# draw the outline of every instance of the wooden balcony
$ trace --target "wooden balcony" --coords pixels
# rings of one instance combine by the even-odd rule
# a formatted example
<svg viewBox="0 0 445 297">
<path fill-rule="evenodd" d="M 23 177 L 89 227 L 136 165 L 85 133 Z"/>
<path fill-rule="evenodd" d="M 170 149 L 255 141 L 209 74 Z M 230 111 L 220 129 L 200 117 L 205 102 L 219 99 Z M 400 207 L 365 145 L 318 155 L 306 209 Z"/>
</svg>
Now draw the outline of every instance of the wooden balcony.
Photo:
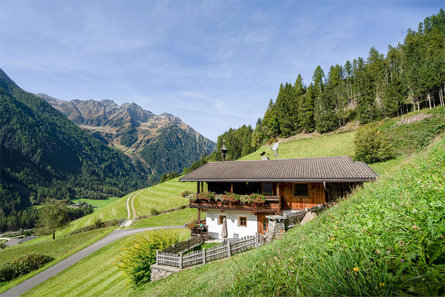
<svg viewBox="0 0 445 297">
<path fill-rule="evenodd" d="M 279 196 L 265 196 L 266 202 L 261 204 L 253 203 L 229 202 L 213 201 L 202 200 L 190 201 L 190 207 L 199 209 L 203 210 L 208 209 L 235 210 L 240 211 L 246 211 L 266 213 L 275 213 L 280 212 L 281 206 L 281 200 Z"/>
</svg>

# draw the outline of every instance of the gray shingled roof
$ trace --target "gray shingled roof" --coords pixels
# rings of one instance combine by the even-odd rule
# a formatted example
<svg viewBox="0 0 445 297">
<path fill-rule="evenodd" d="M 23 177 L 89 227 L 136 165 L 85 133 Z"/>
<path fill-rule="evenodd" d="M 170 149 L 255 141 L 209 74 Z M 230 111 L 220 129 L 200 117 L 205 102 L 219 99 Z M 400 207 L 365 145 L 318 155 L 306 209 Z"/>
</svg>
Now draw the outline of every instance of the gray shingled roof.
<svg viewBox="0 0 445 297">
<path fill-rule="evenodd" d="M 272 181 L 295 182 L 355 182 L 368 181 L 376 179 L 377 175 L 368 165 L 363 162 L 355 162 L 349 157 L 345 156 L 335 157 L 304 158 L 296 159 L 267 160 L 253 161 L 240 161 L 210 162 L 180 178 L 179 181 L 186 182 L 202 181 L 207 182 L 259 182 Z"/>
</svg>

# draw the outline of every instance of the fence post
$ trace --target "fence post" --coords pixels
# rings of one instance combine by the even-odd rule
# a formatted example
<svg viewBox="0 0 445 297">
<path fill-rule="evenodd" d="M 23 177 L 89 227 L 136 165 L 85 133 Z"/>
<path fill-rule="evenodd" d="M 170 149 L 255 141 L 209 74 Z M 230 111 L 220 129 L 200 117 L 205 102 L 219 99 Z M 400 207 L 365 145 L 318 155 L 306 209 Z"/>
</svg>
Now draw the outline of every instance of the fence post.
<svg viewBox="0 0 445 297">
<path fill-rule="evenodd" d="M 158 252 L 159 252 L 157 249 L 156 254 L 156 265 L 158 265 Z"/>
<path fill-rule="evenodd" d="M 206 264 L 206 250 L 207 249 L 203 248 L 202 253 L 202 263 L 205 264 Z"/>
<path fill-rule="evenodd" d="M 228 252 L 228 256 L 230 259 L 231 255 L 231 243 L 229 240 L 227 244 Z"/>
<path fill-rule="evenodd" d="M 179 262 L 179 268 L 182 269 L 183 267 L 183 255 L 184 254 L 180 253 Z"/>
<path fill-rule="evenodd" d="M 263 243 L 263 236 L 260 235 L 260 245 L 264 244 Z"/>
<path fill-rule="evenodd" d="M 261 233 L 260 235 L 257 233 L 255 233 L 255 247 L 258 247 L 259 239 L 258 235 L 259 236 L 261 236 Z"/>
</svg>

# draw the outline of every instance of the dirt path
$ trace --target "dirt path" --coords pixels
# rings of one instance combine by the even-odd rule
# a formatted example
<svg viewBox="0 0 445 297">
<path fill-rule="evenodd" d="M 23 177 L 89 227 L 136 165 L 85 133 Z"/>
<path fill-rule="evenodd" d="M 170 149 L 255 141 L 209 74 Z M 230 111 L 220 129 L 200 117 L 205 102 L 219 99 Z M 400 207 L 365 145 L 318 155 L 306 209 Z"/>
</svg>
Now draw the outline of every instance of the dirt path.
<svg viewBox="0 0 445 297">
<path fill-rule="evenodd" d="M 141 192 L 143 190 L 138 190 L 140 191 L 135 192 L 128 197 L 127 200 L 127 217 L 126 221 L 122 223 L 121 227 L 130 227 L 136 217 L 136 211 L 134 207 L 134 200 L 135 196 Z"/>
<path fill-rule="evenodd" d="M 101 248 L 115 241 L 128 236 L 142 232 L 147 231 L 163 229 L 180 228 L 184 228 L 184 226 L 165 226 L 161 227 L 144 228 L 134 229 L 124 229 L 116 230 L 100 240 L 87 247 L 52 266 L 38 274 L 28 279 L 0 295 L 0 297 L 13 296 L 17 296 L 21 295 L 54 276 L 78 262 Z"/>
</svg>

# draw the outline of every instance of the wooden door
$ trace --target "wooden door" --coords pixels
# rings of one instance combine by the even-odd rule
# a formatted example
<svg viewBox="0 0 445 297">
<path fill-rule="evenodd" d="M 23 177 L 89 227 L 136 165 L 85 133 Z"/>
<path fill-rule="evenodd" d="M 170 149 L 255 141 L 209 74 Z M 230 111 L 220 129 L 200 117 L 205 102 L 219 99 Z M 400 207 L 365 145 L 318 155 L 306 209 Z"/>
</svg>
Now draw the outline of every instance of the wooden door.
<svg viewBox="0 0 445 297">
<path fill-rule="evenodd" d="M 258 233 L 261 234 L 265 234 L 267 230 L 268 226 L 268 219 L 267 219 L 265 214 L 257 214 L 258 229 Z"/>
</svg>

